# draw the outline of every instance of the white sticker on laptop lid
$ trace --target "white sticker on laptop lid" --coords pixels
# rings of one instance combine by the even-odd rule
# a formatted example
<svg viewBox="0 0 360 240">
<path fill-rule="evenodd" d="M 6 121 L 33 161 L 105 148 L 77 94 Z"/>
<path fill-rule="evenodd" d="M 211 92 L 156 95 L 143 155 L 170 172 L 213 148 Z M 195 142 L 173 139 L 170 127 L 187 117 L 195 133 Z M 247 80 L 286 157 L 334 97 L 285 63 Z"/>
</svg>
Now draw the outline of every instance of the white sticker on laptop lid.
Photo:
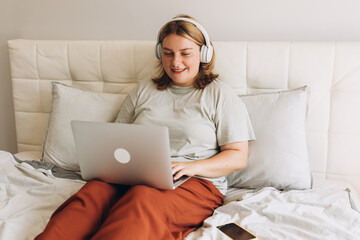
<svg viewBox="0 0 360 240">
<path fill-rule="evenodd" d="M 130 160 L 130 154 L 127 150 L 122 148 L 119 148 L 114 151 L 114 156 L 116 160 L 120 163 L 125 164 L 129 162 Z"/>
</svg>

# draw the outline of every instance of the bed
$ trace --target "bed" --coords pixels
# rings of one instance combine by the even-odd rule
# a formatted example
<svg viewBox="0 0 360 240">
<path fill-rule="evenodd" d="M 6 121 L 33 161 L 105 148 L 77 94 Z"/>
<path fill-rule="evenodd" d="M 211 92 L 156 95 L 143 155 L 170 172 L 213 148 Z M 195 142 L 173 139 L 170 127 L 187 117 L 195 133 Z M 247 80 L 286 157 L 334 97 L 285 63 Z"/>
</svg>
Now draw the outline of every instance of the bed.
<svg viewBox="0 0 360 240">
<path fill-rule="evenodd" d="M 212 216 L 205 220 L 203 226 L 188 235 L 185 239 L 229 239 L 216 228 L 225 223 L 234 222 L 254 233 L 260 239 L 360 239 L 360 147 L 360 94 L 360 42 L 267 42 L 245 41 L 215 42 L 216 60 L 215 72 L 219 73 L 219 78 L 233 87 L 246 104 L 258 140 L 250 143 L 249 161 L 245 169 L 228 176 L 229 188 L 224 204 L 216 210 Z M 86 183 L 80 178 L 78 166 L 74 157 L 74 146 L 69 122 L 74 119 L 111 122 L 115 118 L 120 103 L 139 81 L 148 81 L 154 73 L 157 62 L 154 52 L 155 41 L 57 41 L 15 39 L 8 42 L 16 126 L 18 153 L 0 152 L 0 239 L 33 239 L 45 226 L 53 211 Z"/>
</svg>

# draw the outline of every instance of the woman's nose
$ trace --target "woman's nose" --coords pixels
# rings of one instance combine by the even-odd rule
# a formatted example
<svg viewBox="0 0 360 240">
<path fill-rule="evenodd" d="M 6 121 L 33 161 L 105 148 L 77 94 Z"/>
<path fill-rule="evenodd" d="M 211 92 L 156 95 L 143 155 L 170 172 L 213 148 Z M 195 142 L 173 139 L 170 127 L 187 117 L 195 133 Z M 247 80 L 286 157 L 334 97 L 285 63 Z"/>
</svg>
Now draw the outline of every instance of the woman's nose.
<svg viewBox="0 0 360 240">
<path fill-rule="evenodd" d="M 172 64 L 175 66 L 177 66 L 181 61 L 181 56 L 180 56 L 176 54 L 175 53 L 172 60 Z"/>
</svg>

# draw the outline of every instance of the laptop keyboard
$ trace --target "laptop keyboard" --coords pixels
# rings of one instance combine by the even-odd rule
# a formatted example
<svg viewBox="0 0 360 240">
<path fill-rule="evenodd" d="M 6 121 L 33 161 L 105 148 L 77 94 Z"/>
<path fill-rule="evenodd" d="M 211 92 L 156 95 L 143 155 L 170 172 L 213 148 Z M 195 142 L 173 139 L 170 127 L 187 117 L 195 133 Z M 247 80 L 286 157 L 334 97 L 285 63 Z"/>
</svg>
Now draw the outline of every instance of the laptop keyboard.
<svg viewBox="0 0 360 240">
<path fill-rule="evenodd" d="M 183 176 L 178 179 L 177 180 L 173 180 L 173 184 L 174 184 L 186 178 L 188 178 L 188 176 Z"/>
</svg>

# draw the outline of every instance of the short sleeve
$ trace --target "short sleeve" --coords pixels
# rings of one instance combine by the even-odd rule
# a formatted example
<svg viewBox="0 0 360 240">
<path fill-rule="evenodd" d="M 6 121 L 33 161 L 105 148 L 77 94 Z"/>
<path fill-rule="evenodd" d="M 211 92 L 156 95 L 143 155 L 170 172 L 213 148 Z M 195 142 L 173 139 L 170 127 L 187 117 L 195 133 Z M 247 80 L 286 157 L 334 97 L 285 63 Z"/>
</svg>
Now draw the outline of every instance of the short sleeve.
<svg viewBox="0 0 360 240">
<path fill-rule="evenodd" d="M 254 140 L 255 136 L 254 132 L 246 106 L 240 98 L 236 94 L 234 90 L 229 88 L 223 88 L 221 92 L 218 95 L 217 105 L 216 109 L 215 118 L 216 133 L 219 146 L 234 142 Z"/>
</svg>

